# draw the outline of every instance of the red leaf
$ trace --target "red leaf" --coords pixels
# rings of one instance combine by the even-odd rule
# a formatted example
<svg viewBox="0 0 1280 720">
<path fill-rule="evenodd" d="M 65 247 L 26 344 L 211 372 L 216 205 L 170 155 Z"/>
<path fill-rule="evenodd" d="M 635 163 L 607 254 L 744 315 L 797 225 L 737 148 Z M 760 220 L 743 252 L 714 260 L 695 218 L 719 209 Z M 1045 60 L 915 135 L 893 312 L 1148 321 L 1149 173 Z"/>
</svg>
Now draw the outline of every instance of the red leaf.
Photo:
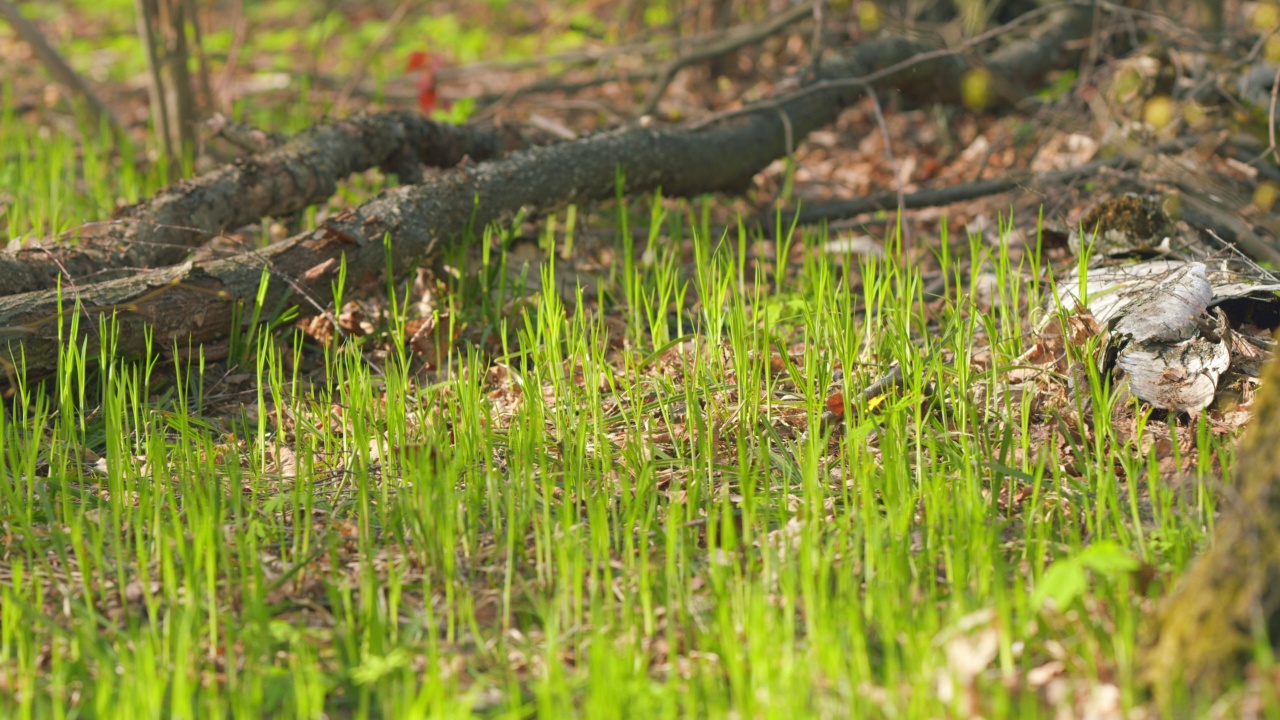
<svg viewBox="0 0 1280 720">
<path fill-rule="evenodd" d="M 832 414 L 836 418 L 843 418 L 844 414 L 844 397 L 842 392 L 838 390 L 826 399 L 825 404 L 826 410 Z"/>
<path fill-rule="evenodd" d="M 428 53 L 421 51 L 413 51 L 408 55 L 405 71 L 410 72 L 420 69 L 426 65 L 428 60 Z"/>
<path fill-rule="evenodd" d="M 438 104 L 444 109 L 448 108 L 448 103 L 440 103 L 436 85 L 436 73 L 447 64 L 447 60 L 442 56 L 424 51 L 413 51 L 408 56 L 406 64 L 406 72 L 418 72 L 415 82 L 418 98 L 419 109 L 424 113 L 429 113 L 436 108 Z"/>
</svg>

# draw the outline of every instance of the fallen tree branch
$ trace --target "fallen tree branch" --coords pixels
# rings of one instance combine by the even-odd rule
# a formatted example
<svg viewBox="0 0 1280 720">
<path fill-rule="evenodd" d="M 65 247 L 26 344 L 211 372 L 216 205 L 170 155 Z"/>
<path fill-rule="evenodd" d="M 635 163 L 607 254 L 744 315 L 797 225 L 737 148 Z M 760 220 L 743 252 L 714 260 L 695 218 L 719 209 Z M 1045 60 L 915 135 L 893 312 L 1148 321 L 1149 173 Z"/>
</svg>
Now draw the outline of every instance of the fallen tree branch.
<svg viewBox="0 0 1280 720">
<path fill-rule="evenodd" d="M 343 264 L 353 282 L 381 275 L 388 264 L 404 271 L 433 249 L 466 236 L 465 230 L 506 222 L 522 211 L 538 215 L 570 204 L 614 198 L 619 174 L 626 179 L 622 191 L 634 194 L 660 189 L 669 197 L 745 190 L 757 172 L 790 150 L 793 140 L 835 120 L 839 113 L 863 94 L 860 84 L 846 84 L 773 102 L 710 128 L 634 128 L 515 153 L 503 160 L 445 172 L 423 183 L 395 188 L 316 229 L 279 242 L 256 253 L 150 271 L 85 287 L 65 299 L 50 291 L 0 298 L 0 340 L 13 364 L 35 377 L 57 368 L 59 348 L 67 341 L 88 343 L 88 357 L 96 357 L 98 338 L 86 330 L 112 320 L 120 331 L 114 342 L 119 354 L 139 354 L 148 346 L 169 347 L 226 337 L 239 307 L 255 301 L 263 272 L 272 275 L 262 302 L 267 310 L 300 302 L 299 314 L 312 315 L 332 302 L 334 285 Z M 850 59 L 824 61 L 821 75 L 828 78 L 864 78 L 877 67 L 900 66 L 902 74 L 892 77 L 894 87 L 905 93 L 929 93 L 943 72 L 956 66 L 926 59 L 919 67 L 906 62 L 923 51 L 920 44 L 890 37 L 861 45 Z M 60 336 L 64 314 L 74 311 L 71 302 L 79 302 L 81 338 Z M 380 241 L 390 237 L 389 251 Z"/>
<path fill-rule="evenodd" d="M 994 107 L 1009 105 L 1021 99 L 1031 83 L 1049 70 L 1065 65 L 1081 55 L 1080 49 L 1068 50 L 1069 42 L 1087 37 L 1091 26 L 1091 6 L 1075 1 L 1041 7 L 1021 15 L 1009 22 L 973 37 L 953 48 L 922 50 L 914 56 L 857 77 L 832 77 L 825 73 L 815 82 L 772 100 L 707 116 L 692 127 L 699 128 L 725 121 L 770 105 L 775 105 L 808 95 L 848 87 L 864 87 L 881 82 L 888 77 L 902 77 L 903 72 L 931 90 L 928 101 L 954 103 L 960 100 L 961 82 L 970 67 L 964 53 L 1033 20 L 1048 15 L 1048 19 L 1034 29 L 1029 37 L 999 48 L 977 64 L 988 68 L 997 82 L 1001 83 L 1000 92 L 989 104 Z M 918 76 L 926 70 L 931 74 L 931 81 Z"/>
<path fill-rule="evenodd" d="M 380 165 L 401 175 L 402 181 L 413 182 L 421 178 L 419 164 L 440 167 L 456 165 L 465 155 L 480 161 L 498 153 L 498 138 L 492 130 L 439 124 L 412 113 L 389 113 L 356 117 L 314 127 L 269 152 L 243 159 L 194 179 L 172 185 L 150 199 L 126 209 L 110 222 L 92 223 L 72 232 L 78 245 L 30 246 L 0 253 L 0 296 L 53 288 L 61 278 L 64 285 L 107 278 L 139 268 L 172 265 L 219 232 L 255 222 L 266 216 L 283 216 L 328 199 L 336 190 L 338 182 L 350 174 Z"/>
<path fill-rule="evenodd" d="M 562 93 L 567 95 L 614 82 L 623 83 L 635 83 L 649 81 L 657 77 L 658 70 L 651 68 L 612 74 L 598 74 L 594 77 L 573 81 L 563 80 L 564 74 L 506 91 L 475 96 L 476 105 L 485 108 L 478 114 L 482 116 L 512 100 L 529 95 Z"/>
<path fill-rule="evenodd" d="M 874 212 L 890 212 L 948 205 L 1012 191 L 1020 188 L 1031 189 L 1068 184 L 1092 176 L 1105 169 L 1117 169 L 1129 166 L 1140 166 L 1146 157 L 1181 152 L 1194 145 L 1197 139 L 1192 137 L 1162 143 L 1153 147 L 1094 161 L 1074 168 L 1038 173 L 1027 171 L 1008 172 L 1004 177 L 924 190 L 902 196 L 896 191 L 887 191 L 852 200 L 807 206 L 789 215 L 782 215 L 782 227 L 789 227 L 793 224 L 810 225 L 847 219 Z M 1239 218 L 1214 208 L 1208 203 L 1196 197 L 1190 188 L 1183 188 L 1185 218 L 1194 226 L 1213 229 L 1226 235 L 1227 242 L 1236 244 L 1250 259 L 1280 264 L 1280 251 L 1260 239 Z M 763 232 L 772 233 L 778 224 L 777 216 L 770 215 L 756 218 L 755 225 Z"/>
<path fill-rule="evenodd" d="M 1234 134 L 1215 146 L 1216 153 L 1243 163 L 1255 169 L 1262 178 L 1275 182 L 1280 182 L 1280 169 L 1277 165 L 1267 161 L 1265 150 L 1255 138 L 1245 134 Z"/>
<path fill-rule="evenodd" d="M 1074 168 L 1038 173 L 1027 170 L 1008 172 L 1003 177 L 923 190 L 900 196 L 896 190 L 882 192 L 852 200 L 806 206 L 791 214 L 782 216 L 783 227 L 787 227 L 791 224 L 811 225 L 852 218 L 874 212 L 892 212 L 900 207 L 905 210 L 942 206 L 1008 192 L 1020 188 L 1030 188 L 1069 183 L 1104 170 L 1139 163 L 1145 154 L 1176 152 L 1187 148 L 1190 141 L 1175 141 L 1162 144 L 1140 153 L 1119 155 L 1091 162 Z M 776 224 L 776 218 L 771 215 L 757 220 L 757 225 L 765 229 Z"/>
<path fill-rule="evenodd" d="M 708 33 L 680 42 L 681 47 L 688 45 L 698 49 L 689 51 L 663 65 L 632 70 L 620 73 L 597 73 L 595 77 L 579 80 L 564 79 L 571 71 L 524 86 L 497 93 L 487 93 L 474 98 L 488 113 L 493 106 L 508 102 L 516 98 L 534 94 L 563 93 L 569 94 L 613 82 L 632 83 L 654 81 L 643 109 L 637 114 L 642 115 L 651 114 L 666 89 L 680 70 L 695 63 L 720 57 L 746 46 L 760 41 L 813 14 L 812 4 L 805 4 L 787 11 L 760 25 L 737 26 L 720 32 Z"/>
<path fill-rule="evenodd" d="M 1182 190 L 1183 209 L 1183 218 L 1193 226 L 1214 230 L 1222 241 L 1237 247 L 1242 253 L 1251 259 L 1260 262 L 1268 262 L 1275 266 L 1280 266 L 1280 250 L 1254 232 L 1253 228 L 1237 213 L 1222 207 L 1207 196 L 1202 196 L 1195 186 L 1170 180 L 1170 183 Z"/>
<path fill-rule="evenodd" d="M 7 0 L 0 0 L 0 12 L 6 19 L 19 37 L 30 45 L 36 56 L 58 83 L 84 98 L 95 122 L 106 120 L 112 132 L 118 134 L 123 133 L 123 126 L 113 112 L 94 92 L 83 78 L 72 69 L 61 56 L 48 42 L 43 33 L 23 16 L 17 7 Z"/>
</svg>

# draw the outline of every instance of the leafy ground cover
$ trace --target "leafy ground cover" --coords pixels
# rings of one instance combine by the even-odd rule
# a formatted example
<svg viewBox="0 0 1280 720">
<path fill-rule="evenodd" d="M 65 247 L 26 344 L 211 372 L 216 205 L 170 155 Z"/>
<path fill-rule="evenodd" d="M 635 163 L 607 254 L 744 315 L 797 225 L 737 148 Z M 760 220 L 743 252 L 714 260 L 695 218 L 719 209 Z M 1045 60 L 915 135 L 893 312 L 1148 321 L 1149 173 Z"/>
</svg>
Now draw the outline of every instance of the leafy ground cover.
<svg viewBox="0 0 1280 720">
<path fill-rule="evenodd" d="M 990 228 L 939 223 L 907 240 L 882 217 L 883 253 L 840 231 L 785 229 L 770 241 L 734 222 L 739 206 L 651 197 L 494 229 L 408 279 L 344 288 L 335 319 L 298 325 L 275 307 L 246 307 L 244 329 L 223 347 L 160 348 L 141 360 L 65 348 L 56 378 L 23 384 L 0 418 L 0 707 L 15 717 L 273 716 L 294 717 L 548 716 L 1121 717 L 1148 713 L 1133 661 L 1153 599 L 1173 584 L 1212 528 L 1217 491 L 1231 469 L 1234 424 L 1228 411 L 1180 420 L 1137 406 L 1095 369 L 1096 342 L 1085 322 L 1047 301 L 1054 271 L 1075 262 L 1025 213 Z M 0 182 L 10 237 L 60 232 L 158 188 L 165 169 L 127 148 L 113 152 L 18 115 L 11 85 L 0 130 Z M 1266 681 L 1213 708 L 1229 717 L 1267 705 Z M 344 187 L 333 209 L 367 198 L 384 181 L 375 172 Z M 262 126 L 285 129 L 308 123 L 309 106 L 259 115 Z M 786 197 L 800 171 L 783 164 L 759 194 Z"/>
<path fill-rule="evenodd" d="M 562 285 L 553 268 L 573 239 L 562 223 L 548 224 L 534 293 L 511 270 L 511 254 L 490 253 L 470 272 L 418 296 L 411 284 L 389 289 L 382 315 L 344 314 L 356 337 L 320 342 L 296 329 L 245 333 L 219 364 L 196 357 L 128 363 L 107 354 L 96 371 L 70 346 L 55 383 L 24 387 L 4 422 L 5 613 L 0 649 L 11 711 L 43 717 L 69 701 L 94 715 L 272 714 L 413 716 L 487 709 L 498 715 L 591 714 L 626 705 L 636 714 L 1024 715 L 1060 704 L 1123 708 L 1139 702 L 1130 667 L 1144 609 L 1196 550 L 1213 513 L 1212 486 L 1231 446 L 1203 420 L 1173 430 L 1143 413 L 1110 423 L 1116 395 L 1095 372 L 1073 399 L 1053 370 L 1039 367 L 1012 385 L 1007 370 L 1020 366 L 1028 308 L 1037 308 L 1040 255 L 968 241 L 940 260 L 945 287 L 927 301 L 920 272 L 898 252 L 857 264 L 822 251 L 823 234 L 793 236 L 780 244 L 789 273 L 745 236 L 710 237 L 686 206 L 653 202 L 653 213 L 620 214 L 616 226 L 654 229 L 638 262 L 621 261 L 603 303 Z M 413 349 L 417 339 L 478 337 L 430 371 Z M 901 367 L 902 385 L 868 397 L 839 389 L 868 387 L 894 363 Z M 989 307 L 973 290 L 972 275 L 988 268 L 996 273 Z M 1061 349 L 1090 368 L 1088 345 Z"/>
</svg>

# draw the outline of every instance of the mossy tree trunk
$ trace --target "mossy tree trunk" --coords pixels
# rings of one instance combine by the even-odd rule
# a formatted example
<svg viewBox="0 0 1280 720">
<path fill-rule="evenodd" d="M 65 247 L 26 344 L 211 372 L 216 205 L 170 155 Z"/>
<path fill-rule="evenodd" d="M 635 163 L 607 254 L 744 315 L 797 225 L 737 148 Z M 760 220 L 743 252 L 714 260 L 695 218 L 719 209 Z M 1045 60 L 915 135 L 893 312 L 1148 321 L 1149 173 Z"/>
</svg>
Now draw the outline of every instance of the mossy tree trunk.
<svg viewBox="0 0 1280 720">
<path fill-rule="evenodd" d="M 1280 360 L 1273 359 L 1264 374 L 1262 387 L 1255 404 L 1255 416 L 1240 445 L 1234 466 L 1234 480 L 1223 495 L 1211 547 L 1198 559 L 1159 608 L 1141 657 L 1144 679 L 1155 688 L 1158 700 L 1168 710 L 1188 697 L 1178 697 L 1179 689 L 1189 689 L 1192 697 L 1214 697 L 1241 673 L 1261 641 L 1280 639 Z"/>
</svg>

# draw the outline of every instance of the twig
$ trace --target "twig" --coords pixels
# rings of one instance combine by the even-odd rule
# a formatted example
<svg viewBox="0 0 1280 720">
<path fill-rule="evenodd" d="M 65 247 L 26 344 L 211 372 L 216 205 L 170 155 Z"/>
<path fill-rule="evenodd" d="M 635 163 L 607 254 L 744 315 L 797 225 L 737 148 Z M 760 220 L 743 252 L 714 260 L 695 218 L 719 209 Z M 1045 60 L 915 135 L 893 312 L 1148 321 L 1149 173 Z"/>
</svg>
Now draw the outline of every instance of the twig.
<svg viewBox="0 0 1280 720">
<path fill-rule="evenodd" d="M 278 133 L 269 133 L 246 123 L 242 123 L 231 119 L 219 113 L 215 113 L 211 118 L 203 123 L 212 130 L 212 137 L 221 137 L 238 148 L 251 154 L 258 154 L 270 152 L 287 142 L 287 137 Z"/>
<path fill-rule="evenodd" d="M 690 38 L 669 37 L 651 41 L 632 43 L 599 49 L 573 51 L 527 59 L 483 62 L 439 69 L 436 77 L 442 81 L 460 79 L 495 72 L 516 72 L 540 68 L 554 64 L 591 65 L 625 55 L 646 56 L 681 45 L 693 45 L 706 42 L 738 29 L 732 28 L 725 31 L 701 34 Z"/>
<path fill-rule="evenodd" d="M 334 111 L 339 112 L 345 109 L 353 93 L 357 88 L 367 73 L 370 59 L 382 55 L 396 28 L 414 4 L 416 0 L 402 0 L 385 23 L 382 30 L 377 38 L 363 55 L 362 60 L 358 65 L 345 85 L 343 86 L 333 104 Z"/>
<path fill-rule="evenodd" d="M 123 126 L 107 105 L 98 97 L 84 80 L 72 69 L 55 49 L 49 44 L 44 35 L 36 26 L 25 19 L 16 6 L 7 0 L 0 0 L 0 11 L 20 38 L 28 43 L 37 57 L 57 82 L 84 98 L 95 122 L 105 118 L 113 134 L 123 134 Z"/>
<path fill-rule="evenodd" d="M 1224 210 L 1211 200 L 1201 197 L 1198 188 L 1193 184 L 1169 178 L 1168 182 L 1183 191 L 1183 217 L 1192 224 L 1211 229 L 1234 236 L 1234 243 L 1255 259 L 1280 265 L 1280 252 L 1256 234 L 1250 226 L 1237 213 Z"/>
<path fill-rule="evenodd" d="M 1087 52 L 1081 58 L 1079 77 L 1086 77 L 1088 68 L 1096 67 L 1099 54 L 1099 42 L 1102 30 L 1101 15 L 1102 9 L 1100 5 L 1096 4 L 1092 7 L 1093 21 L 1093 28 Z M 1133 45 L 1137 45 L 1136 39 Z"/>
<path fill-rule="evenodd" d="M 894 185 L 897 197 L 898 219 L 898 224 L 901 234 L 902 246 L 904 250 L 910 248 L 910 236 L 907 224 L 902 221 L 901 214 L 904 210 L 904 179 L 900 176 L 899 167 L 892 150 L 892 139 L 877 96 L 873 89 L 868 86 L 867 94 L 871 101 L 875 117 L 885 143 L 885 155 L 890 164 L 894 177 Z"/>
<path fill-rule="evenodd" d="M 231 46 L 225 63 L 219 77 L 217 105 L 223 113 L 230 114 L 233 109 L 233 79 L 238 60 L 247 35 L 248 21 L 243 9 L 243 0 L 236 0 L 232 15 L 235 19 L 233 36 Z"/>
<path fill-rule="evenodd" d="M 562 81 L 563 75 L 539 81 L 530 85 L 511 89 L 500 93 L 492 93 L 475 96 L 475 104 L 486 107 L 484 112 L 489 112 L 516 98 L 536 94 L 564 93 L 570 94 L 613 82 L 631 83 L 652 80 L 658 76 L 658 69 L 647 69 L 618 74 L 602 74 L 589 79 L 578 81 Z"/>
<path fill-rule="evenodd" d="M 477 105 L 486 107 L 531 94 L 561 92 L 572 93 L 612 82 L 632 83 L 650 81 L 660 76 L 661 66 L 614 73 L 599 72 L 595 77 L 579 81 L 566 81 L 565 77 L 574 72 L 621 56 L 632 55 L 644 58 L 669 49 L 684 52 L 689 48 L 697 48 L 748 32 L 756 26 L 744 24 L 718 31 L 703 33 L 687 38 L 671 37 L 595 50 L 573 51 L 531 59 L 484 62 L 439 69 L 436 80 L 442 82 L 473 77 L 491 72 L 515 72 L 559 64 L 574 66 L 552 77 L 543 79 L 526 86 L 472 96 Z M 399 100 L 413 99 L 416 91 L 406 82 L 381 88 L 384 97 Z M 375 92 L 367 78 L 358 82 L 351 93 L 366 96 Z M 339 86 L 341 79 L 319 73 L 314 79 L 318 85 Z"/>
<path fill-rule="evenodd" d="M 1251 136 L 1237 134 L 1229 137 L 1214 149 L 1219 154 L 1246 164 L 1255 169 L 1260 176 L 1274 182 L 1280 182 L 1280 169 L 1276 165 L 1266 161 L 1267 150 L 1258 151 L 1260 144 Z"/>
<path fill-rule="evenodd" d="M 978 169 L 974 176 L 975 181 L 981 180 L 991 158 L 998 147 L 996 143 L 989 141 L 988 146 L 981 159 L 978 165 Z M 1000 139 L 1002 143 L 1005 137 L 1001 135 Z"/>
<path fill-rule="evenodd" d="M 61 276 L 66 282 L 66 286 L 70 289 L 72 297 L 80 298 L 80 292 L 76 285 L 75 279 L 60 261 L 55 254 L 46 249 L 42 250 L 50 257 L 52 261 L 59 269 Z M 87 326 L 91 328 L 94 335 L 100 340 L 100 336 L 97 324 L 93 322 L 87 308 L 78 304 L 83 314 L 87 321 Z"/>
<path fill-rule="evenodd" d="M 214 100 L 212 93 L 208 59 L 203 47 L 203 32 L 201 28 L 198 11 L 194 0 L 184 0 L 186 12 L 190 20 L 193 36 L 193 42 L 197 59 L 199 79 L 203 98 L 203 110 L 207 112 L 213 107 Z"/>
<path fill-rule="evenodd" d="M 947 48 L 921 53 L 887 67 L 856 78 L 820 80 L 792 92 L 780 96 L 732 110 L 714 114 L 692 125 L 690 129 L 700 129 L 725 120 L 756 112 L 762 108 L 807 97 L 828 90 L 850 87 L 867 88 L 873 83 L 893 76 L 903 71 L 930 61 L 956 56 L 982 43 L 999 36 L 1034 19 L 1074 3 L 1063 4 L 1043 6 L 1023 14 L 1011 21 L 974 37 L 954 48 Z"/>
<path fill-rule="evenodd" d="M 790 219 L 784 218 L 784 224 L 791 221 L 810 225 L 829 220 L 851 218 L 862 214 L 884 210 L 896 202 L 902 210 L 945 205 L 997 194 L 1030 185 L 1043 186 L 1068 183 L 1096 173 L 1105 168 L 1114 168 L 1138 161 L 1147 154 L 1163 154 L 1180 151 L 1193 144 L 1195 139 L 1188 138 L 1167 142 L 1131 155 L 1122 155 L 1095 161 L 1073 168 L 1039 174 L 1027 172 L 1011 173 L 1002 178 L 978 181 L 942 188 L 925 190 L 901 196 L 897 191 L 888 191 L 849 201 L 809 206 L 792 215 Z M 758 225 L 767 229 L 770 222 L 759 221 Z"/>
<path fill-rule="evenodd" d="M 815 0 L 813 11 L 814 25 L 814 32 L 812 37 L 810 50 L 811 62 L 809 77 L 815 80 L 819 77 L 823 47 L 823 33 L 825 28 L 826 0 Z"/>
<path fill-rule="evenodd" d="M 533 113 L 528 120 L 528 124 L 534 128 L 544 131 L 560 139 L 569 141 L 579 139 L 579 135 L 571 129 L 560 123 L 537 113 Z"/>
<path fill-rule="evenodd" d="M 1280 163 L 1280 150 L 1277 150 L 1276 131 L 1276 113 L 1278 90 L 1280 90 L 1280 68 L 1278 68 L 1271 90 L 1268 119 L 1269 140 L 1270 144 L 1268 149 L 1272 154 L 1278 163 Z"/>
<path fill-rule="evenodd" d="M 811 1 L 793 8 L 760 25 L 746 29 L 738 33 L 730 33 L 717 42 L 710 43 L 670 61 L 660 69 L 658 79 L 651 88 L 639 113 L 644 116 L 653 113 L 667 88 L 680 70 L 694 63 L 724 55 L 760 41 L 813 14 L 814 5 Z"/>
<path fill-rule="evenodd" d="M 1280 283 L 1280 279 L 1271 270 L 1264 268 L 1256 262 L 1247 254 L 1240 249 L 1236 243 L 1227 241 L 1220 236 L 1213 228 L 1205 228 L 1207 234 L 1219 243 L 1227 251 L 1233 253 L 1236 257 L 1247 265 L 1252 271 L 1257 273 L 1262 277 L 1268 278 L 1272 283 Z"/>
<path fill-rule="evenodd" d="M 155 2 L 151 0 L 135 0 L 134 4 L 139 37 L 145 46 L 149 81 L 148 85 L 149 95 L 149 105 L 155 126 L 161 135 L 166 157 L 172 159 L 177 157 L 172 144 L 173 137 L 169 125 L 169 114 L 165 109 L 164 86 L 159 57 L 156 50 L 156 30 L 153 23 Z M 180 169 L 181 164 L 177 162 L 176 167 Z M 171 176 L 175 167 L 171 167 Z"/>
</svg>

